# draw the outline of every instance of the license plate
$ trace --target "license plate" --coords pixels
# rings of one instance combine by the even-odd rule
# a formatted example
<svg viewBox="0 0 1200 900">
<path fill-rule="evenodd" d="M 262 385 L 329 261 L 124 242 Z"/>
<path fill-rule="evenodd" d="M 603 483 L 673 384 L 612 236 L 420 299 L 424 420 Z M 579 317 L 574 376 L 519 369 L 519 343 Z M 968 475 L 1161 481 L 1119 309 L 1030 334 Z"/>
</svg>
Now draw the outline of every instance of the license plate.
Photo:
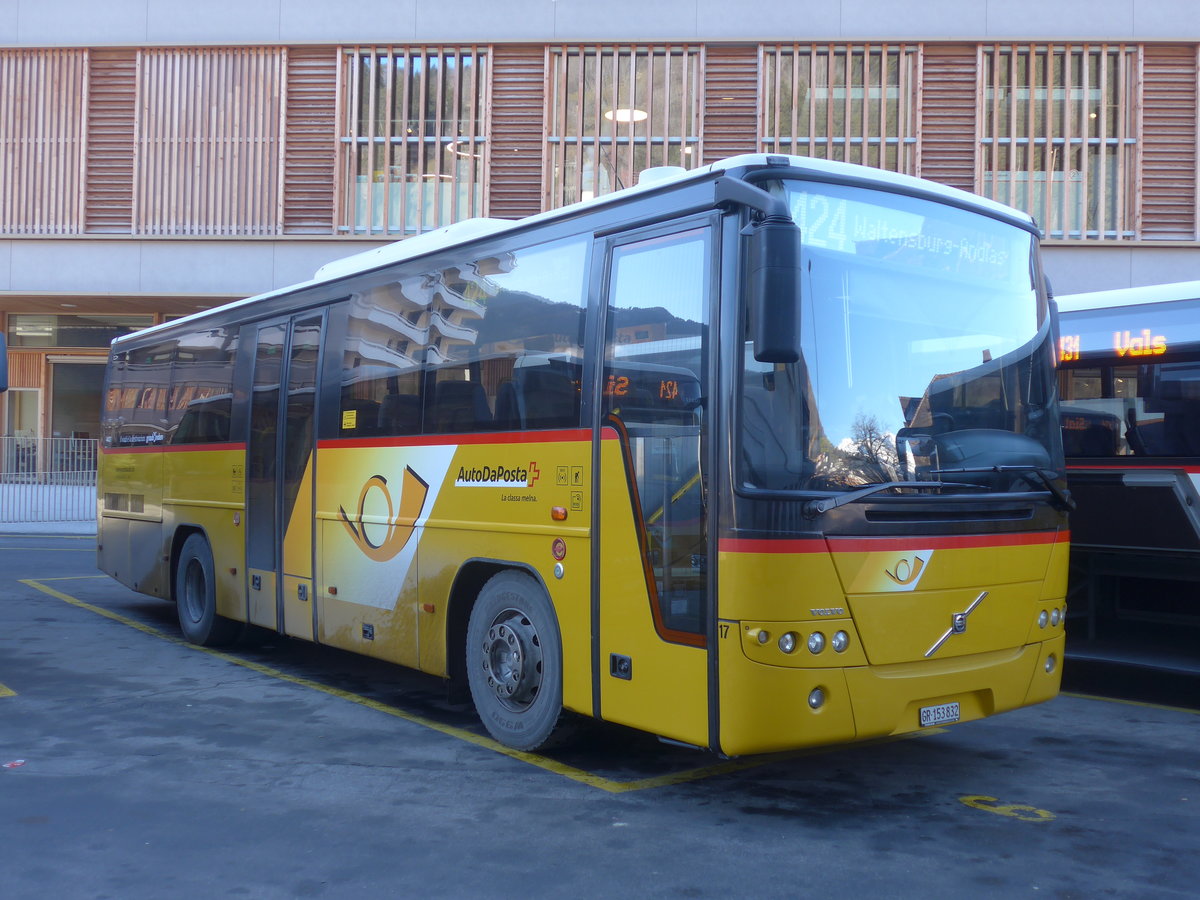
<svg viewBox="0 0 1200 900">
<path fill-rule="evenodd" d="M 921 728 L 957 722 L 960 718 L 960 704 L 955 702 L 941 704 L 920 708 L 919 715 Z"/>
</svg>

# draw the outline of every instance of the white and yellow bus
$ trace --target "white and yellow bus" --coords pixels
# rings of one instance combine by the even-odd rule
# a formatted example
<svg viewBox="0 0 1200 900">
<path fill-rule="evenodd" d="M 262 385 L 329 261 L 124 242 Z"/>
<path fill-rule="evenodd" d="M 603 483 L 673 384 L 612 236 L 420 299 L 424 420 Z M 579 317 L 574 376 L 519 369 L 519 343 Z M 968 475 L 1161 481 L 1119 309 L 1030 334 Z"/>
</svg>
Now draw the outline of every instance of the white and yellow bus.
<svg viewBox="0 0 1200 900">
<path fill-rule="evenodd" d="M 1068 538 L 1051 322 L 1034 225 L 1023 213 L 913 177 L 798 157 L 746 155 L 688 172 L 657 172 L 637 187 L 520 221 L 472 220 L 324 266 L 312 280 L 115 340 L 107 372 L 99 498 L 99 568 L 138 591 L 175 601 L 185 638 L 203 645 L 232 639 L 244 623 L 416 668 L 467 685 L 484 725 L 499 742 L 527 751 L 545 743 L 565 709 L 731 755 L 873 738 L 984 716 L 1053 698 L 1059 688 Z"/>
</svg>

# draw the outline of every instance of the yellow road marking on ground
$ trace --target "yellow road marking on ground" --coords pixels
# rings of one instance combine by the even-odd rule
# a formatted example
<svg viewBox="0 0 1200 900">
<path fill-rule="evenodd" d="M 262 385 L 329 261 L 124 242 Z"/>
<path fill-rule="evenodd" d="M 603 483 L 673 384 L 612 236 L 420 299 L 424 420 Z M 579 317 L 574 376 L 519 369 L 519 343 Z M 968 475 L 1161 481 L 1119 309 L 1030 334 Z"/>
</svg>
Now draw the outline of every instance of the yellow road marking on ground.
<svg viewBox="0 0 1200 900">
<path fill-rule="evenodd" d="M 74 576 L 40 579 L 24 579 L 20 582 L 79 608 L 89 611 L 157 638 L 198 651 L 269 677 L 321 692 L 438 732 L 526 763 L 582 784 L 611 793 L 622 793 L 679 784 L 768 765 L 772 763 L 834 752 L 838 747 L 811 748 L 770 755 L 741 758 L 662 775 L 628 781 L 610 779 L 536 754 L 511 749 L 488 737 L 401 710 L 383 703 L 217 650 L 191 644 L 179 637 L 58 591 L 42 582 L 101 577 L 97 576 Z M 921 732 L 860 742 L 856 746 L 887 743 L 940 733 L 947 729 L 931 728 Z"/>
<path fill-rule="evenodd" d="M 54 552 L 76 552 L 95 553 L 95 547 L 45 547 L 17 546 L 6 547 L 0 546 L 0 551 L 30 552 L 31 551 Z"/>
<path fill-rule="evenodd" d="M 1193 709 L 1118 698 L 1111 698 L 1094 695 L 1060 692 L 1060 696 L 1078 699 L 1092 700 L 1104 702 L 1134 706 L 1165 711 L 1185 713 L 1195 715 L 1200 715 L 1200 709 Z"/>
<path fill-rule="evenodd" d="M 2 684 L 0 684 L 0 698 L 7 697 L 16 696 L 16 692 Z"/>
<path fill-rule="evenodd" d="M 69 540 L 88 541 L 95 544 L 98 537 L 94 534 L 24 534 L 0 532 L 0 540 Z"/>
</svg>

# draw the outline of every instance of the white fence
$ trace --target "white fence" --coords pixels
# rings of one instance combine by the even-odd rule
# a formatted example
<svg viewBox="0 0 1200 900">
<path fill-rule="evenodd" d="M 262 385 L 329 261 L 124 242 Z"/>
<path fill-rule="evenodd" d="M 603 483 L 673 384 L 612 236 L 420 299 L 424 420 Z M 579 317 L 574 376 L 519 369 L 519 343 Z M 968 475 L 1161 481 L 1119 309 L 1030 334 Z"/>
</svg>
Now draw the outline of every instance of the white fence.
<svg viewBox="0 0 1200 900">
<path fill-rule="evenodd" d="M 96 514 L 96 476 L 97 440 L 80 438 L 36 438 L 0 436 L 0 523 L 33 523 L 94 521 Z"/>
</svg>

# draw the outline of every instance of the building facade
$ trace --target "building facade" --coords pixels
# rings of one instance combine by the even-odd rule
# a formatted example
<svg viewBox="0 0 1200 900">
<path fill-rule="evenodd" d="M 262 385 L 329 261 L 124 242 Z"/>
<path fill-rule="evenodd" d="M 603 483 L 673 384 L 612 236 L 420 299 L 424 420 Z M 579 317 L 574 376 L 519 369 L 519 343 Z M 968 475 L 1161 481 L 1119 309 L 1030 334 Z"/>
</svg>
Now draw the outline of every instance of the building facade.
<svg viewBox="0 0 1200 900">
<path fill-rule="evenodd" d="M 97 431 L 101 365 L 113 336 L 216 304 L 304 280 L 330 260 L 472 216 L 519 217 L 634 184 L 641 170 L 662 165 L 693 167 L 746 151 L 792 153 L 866 164 L 940 181 L 1027 210 L 1044 230 L 1046 268 L 1058 293 L 1200 279 L 1197 98 L 1200 93 L 1200 20 L 1194 0 L 926 0 L 807 0 L 746 10 L 704 0 L 592 3 L 581 0 L 373 0 L 347 7 L 307 0 L 109 0 L 0 0 L 0 327 L 8 337 L 10 392 L 0 396 L 0 435 L 93 437 Z"/>
</svg>

